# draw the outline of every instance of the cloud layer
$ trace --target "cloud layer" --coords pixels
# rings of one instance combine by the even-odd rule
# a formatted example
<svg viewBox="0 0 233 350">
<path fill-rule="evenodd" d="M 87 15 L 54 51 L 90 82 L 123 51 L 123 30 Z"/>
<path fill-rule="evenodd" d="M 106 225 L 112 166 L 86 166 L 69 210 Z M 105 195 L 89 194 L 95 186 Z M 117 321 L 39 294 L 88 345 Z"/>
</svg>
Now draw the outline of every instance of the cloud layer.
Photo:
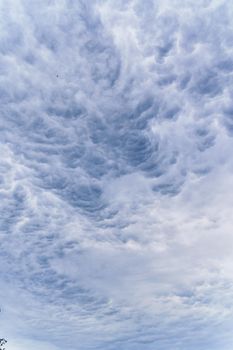
<svg viewBox="0 0 233 350">
<path fill-rule="evenodd" d="M 0 128 L 1 157 L 0 162 L 0 235 L 1 243 L 0 266 L 2 284 L 0 294 L 2 308 L 1 331 L 9 341 L 8 350 L 31 348 L 61 350 L 65 346 L 72 350 L 102 349 L 107 350 L 208 350 L 232 350 L 233 296 L 232 226 L 233 144 L 233 107 L 232 98 L 233 68 L 232 49 L 233 39 L 232 4 L 221 0 L 176 1 L 106 0 L 82 1 L 65 0 L 55 1 L 1 0 L 0 5 L 0 97 L 1 101 Z"/>
</svg>

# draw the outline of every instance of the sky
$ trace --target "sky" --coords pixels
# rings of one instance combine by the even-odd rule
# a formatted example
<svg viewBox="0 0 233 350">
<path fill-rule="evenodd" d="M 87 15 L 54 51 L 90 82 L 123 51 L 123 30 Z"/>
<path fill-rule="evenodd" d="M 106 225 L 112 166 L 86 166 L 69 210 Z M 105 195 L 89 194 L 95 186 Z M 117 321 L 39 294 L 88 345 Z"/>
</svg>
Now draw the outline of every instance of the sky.
<svg viewBox="0 0 233 350">
<path fill-rule="evenodd" d="M 233 346 L 233 214 L 233 2 L 223 0 L 0 0 L 0 280 L 0 336 L 8 339 L 7 350 L 232 350 Z"/>
</svg>

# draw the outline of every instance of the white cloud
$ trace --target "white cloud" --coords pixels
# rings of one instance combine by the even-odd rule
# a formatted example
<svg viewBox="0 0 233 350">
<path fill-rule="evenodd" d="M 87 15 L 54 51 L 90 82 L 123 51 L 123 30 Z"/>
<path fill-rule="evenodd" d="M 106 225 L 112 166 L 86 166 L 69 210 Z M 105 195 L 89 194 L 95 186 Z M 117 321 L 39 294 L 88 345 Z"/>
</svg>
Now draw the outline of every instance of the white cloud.
<svg viewBox="0 0 233 350">
<path fill-rule="evenodd" d="M 3 335 L 9 340 L 8 348 L 59 349 L 65 345 L 72 349 L 171 349 L 229 349 L 232 342 L 232 260 L 231 256 L 232 160 L 232 71 L 232 5 L 224 1 L 126 1 L 47 1 L 33 2 L 21 0 L 1 2 L 0 67 L 0 97 L 1 101 L 0 132 L 1 151 L 0 204 L 1 244 L 0 267 L 2 279 L 0 298 L 3 309 L 1 317 Z"/>
</svg>

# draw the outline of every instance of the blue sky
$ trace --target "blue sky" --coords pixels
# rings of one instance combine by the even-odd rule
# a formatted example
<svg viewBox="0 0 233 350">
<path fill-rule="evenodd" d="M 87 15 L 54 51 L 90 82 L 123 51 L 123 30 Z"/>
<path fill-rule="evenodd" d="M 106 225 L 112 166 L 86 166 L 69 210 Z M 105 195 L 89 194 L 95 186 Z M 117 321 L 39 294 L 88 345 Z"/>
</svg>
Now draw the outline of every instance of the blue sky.
<svg viewBox="0 0 233 350">
<path fill-rule="evenodd" d="M 231 1 L 215 0 L 75 0 L 0 0 L 0 143 L 1 147 L 0 168 L 0 272 L 1 278 L 0 303 L 2 310 L 0 321 L 1 336 L 8 339 L 7 350 L 157 350 L 233 350 L 233 261 L 232 257 L 233 157 L 233 6 Z"/>
</svg>

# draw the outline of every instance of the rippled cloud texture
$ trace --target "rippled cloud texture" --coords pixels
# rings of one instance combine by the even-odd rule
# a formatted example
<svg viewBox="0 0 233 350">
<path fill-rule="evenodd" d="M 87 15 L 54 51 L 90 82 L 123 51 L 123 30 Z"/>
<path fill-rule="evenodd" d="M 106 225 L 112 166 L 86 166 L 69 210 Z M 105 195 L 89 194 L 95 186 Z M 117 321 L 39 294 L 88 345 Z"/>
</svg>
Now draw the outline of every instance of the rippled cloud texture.
<svg viewBox="0 0 233 350">
<path fill-rule="evenodd" d="M 232 256 L 233 158 L 233 6 L 231 1 L 185 0 L 34 0 L 0 0 L 0 140 L 1 146 L 0 169 L 0 237 L 1 241 L 0 268 L 1 279 L 0 302 L 2 309 L 0 322 L 1 336 L 8 338 L 8 350 L 89 350 L 230 350 L 233 346 L 233 260 Z"/>
</svg>

